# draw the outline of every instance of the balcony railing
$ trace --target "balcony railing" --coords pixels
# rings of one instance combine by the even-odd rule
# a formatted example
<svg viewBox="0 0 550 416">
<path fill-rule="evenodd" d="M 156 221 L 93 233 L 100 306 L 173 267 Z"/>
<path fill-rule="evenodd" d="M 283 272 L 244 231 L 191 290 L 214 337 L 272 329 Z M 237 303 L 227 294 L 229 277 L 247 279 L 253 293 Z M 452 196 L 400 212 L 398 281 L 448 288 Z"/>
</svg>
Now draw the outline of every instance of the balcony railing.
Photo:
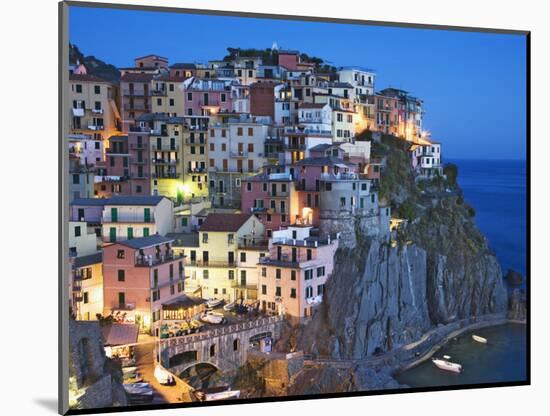
<svg viewBox="0 0 550 416">
<path fill-rule="evenodd" d="M 237 267 L 237 261 L 229 262 L 231 261 L 210 260 L 206 261 L 202 260 L 196 260 L 186 259 L 184 265 L 192 267 L 213 267 L 232 268 Z"/>
<path fill-rule="evenodd" d="M 159 173 L 152 173 L 151 176 L 152 178 L 157 179 L 176 179 L 180 177 L 181 175 L 181 173 L 175 172 L 163 172 Z"/>
<path fill-rule="evenodd" d="M 200 167 L 198 168 L 188 168 L 185 170 L 189 173 L 207 173 L 207 168 L 205 167 Z"/>
<path fill-rule="evenodd" d="M 174 166 L 181 162 L 180 161 L 176 159 L 177 160 L 171 159 L 173 160 L 168 159 L 156 158 L 152 158 L 152 162 L 153 164 L 170 165 Z"/>
<path fill-rule="evenodd" d="M 135 265 L 137 266 L 150 267 L 158 265 L 163 263 L 170 262 L 176 260 L 183 259 L 184 255 L 181 253 L 179 254 L 175 254 L 172 249 L 164 252 L 157 255 L 137 255 Z"/>
<path fill-rule="evenodd" d="M 230 156 L 233 158 L 248 158 L 249 153 L 247 152 L 249 151 L 239 151 L 235 152 L 230 152 Z"/>
<path fill-rule="evenodd" d="M 87 125 L 88 130 L 99 131 L 104 130 L 104 126 L 102 125 L 89 124 L 88 127 Z"/>
<path fill-rule="evenodd" d="M 165 89 L 155 89 L 151 91 L 151 95 L 154 96 L 166 96 L 167 94 L 167 90 Z"/>
<path fill-rule="evenodd" d="M 126 302 L 122 304 L 118 304 L 116 307 L 112 308 L 113 310 L 117 311 L 130 311 L 135 309 L 136 307 L 136 302 Z"/>
<path fill-rule="evenodd" d="M 101 109 L 97 109 L 95 108 L 91 110 L 93 112 L 91 113 L 98 114 L 103 114 L 104 112 L 104 110 L 100 108 Z"/>
<path fill-rule="evenodd" d="M 162 144 L 159 146 L 158 144 L 154 144 L 151 146 L 151 150 L 154 151 L 179 151 L 180 148 L 178 144 L 173 144 L 175 145 L 169 144 Z"/>
</svg>

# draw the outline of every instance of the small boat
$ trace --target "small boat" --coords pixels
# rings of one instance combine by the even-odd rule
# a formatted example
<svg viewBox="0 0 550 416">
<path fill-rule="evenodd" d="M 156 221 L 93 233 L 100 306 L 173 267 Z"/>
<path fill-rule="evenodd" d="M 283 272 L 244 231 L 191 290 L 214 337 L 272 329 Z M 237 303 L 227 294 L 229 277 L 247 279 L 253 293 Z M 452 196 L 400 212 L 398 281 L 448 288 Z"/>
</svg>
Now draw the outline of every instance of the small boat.
<svg viewBox="0 0 550 416">
<path fill-rule="evenodd" d="M 131 404 L 137 404 L 148 403 L 152 402 L 154 396 L 154 392 L 149 383 L 139 382 L 141 383 L 124 384 L 124 388 Z"/>
<path fill-rule="evenodd" d="M 236 302 L 234 301 L 225 305 L 224 305 L 223 309 L 228 312 L 233 310 L 235 308 L 236 304 Z"/>
<path fill-rule="evenodd" d="M 212 324 L 220 324 L 224 322 L 225 320 L 223 314 L 221 314 L 213 312 L 207 312 L 200 316 L 201 321 Z"/>
<path fill-rule="evenodd" d="M 457 363 L 453 363 L 445 359 L 442 359 L 432 358 L 432 362 L 439 368 L 443 370 L 457 373 L 461 373 L 463 370 L 461 365 Z"/>
<path fill-rule="evenodd" d="M 167 370 L 163 369 L 160 365 L 156 365 L 154 372 L 154 375 L 157 380 L 161 385 L 165 385 L 170 386 L 175 385 L 175 380 L 173 376 Z"/>
<path fill-rule="evenodd" d="M 215 387 L 199 390 L 194 391 L 195 397 L 200 401 L 213 401 L 234 399 L 240 397 L 240 390 L 230 390 L 229 386 L 223 386 L 219 387 Z"/>
<path fill-rule="evenodd" d="M 446 360 L 450 360 L 451 356 L 447 355 L 443 355 L 443 358 Z"/>
<path fill-rule="evenodd" d="M 207 307 L 210 308 L 216 308 L 222 305 L 224 301 L 223 299 L 210 298 L 206 303 Z"/>
<path fill-rule="evenodd" d="M 485 344 L 488 342 L 486 338 L 476 335 L 472 335 L 472 339 L 477 342 Z"/>
</svg>

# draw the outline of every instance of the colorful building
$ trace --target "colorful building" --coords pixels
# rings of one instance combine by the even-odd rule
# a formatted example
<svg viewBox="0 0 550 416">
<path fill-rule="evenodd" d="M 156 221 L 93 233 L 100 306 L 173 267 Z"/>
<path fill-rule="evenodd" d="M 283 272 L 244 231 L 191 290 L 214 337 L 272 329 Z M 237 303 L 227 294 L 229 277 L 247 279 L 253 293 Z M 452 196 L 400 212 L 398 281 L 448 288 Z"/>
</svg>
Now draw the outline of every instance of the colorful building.
<svg viewBox="0 0 550 416">
<path fill-rule="evenodd" d="M 261 310 L 265 313 L 286 315 L 291 318 L 304 318 L 312 315 L 314 308 L 322 302 L 325 284 L 332 273 L 334 264 L 334 256 L 338 247 L 338 240 L 336 236 L 315 237 L 311 235 L 312 227 L 291 227 L 284 230 L 275 231 L 269 243 L 269 256 L 263 257 L 258 264 L 260 271 L 258 296 Z"/>
</svg>

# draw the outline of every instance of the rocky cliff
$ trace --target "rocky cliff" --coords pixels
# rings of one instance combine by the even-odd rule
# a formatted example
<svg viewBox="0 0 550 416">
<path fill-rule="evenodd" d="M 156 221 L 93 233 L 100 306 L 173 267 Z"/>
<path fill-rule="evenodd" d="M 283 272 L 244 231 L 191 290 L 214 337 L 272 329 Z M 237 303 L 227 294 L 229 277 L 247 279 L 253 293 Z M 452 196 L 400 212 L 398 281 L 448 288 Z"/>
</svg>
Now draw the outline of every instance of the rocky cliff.
<svg viewBox="0 0 550 416">
<path fill-rule="evenodd" d="M 386 135 L 374 151 L 388 160 L 380 188 L 382 198 L 392 205 L 392 211 L 405 220 L 404 226 L 394 233 L 390 242 L 367 238 L 362 230 L 357 230 L 357 244 L 354 248 L 338 250 L 336 257 L 334 273 L 327 283 L 323 303 L 310 322 L 298 333 L 298 346 L 310 353 L 348 359 L 360 359 L 385 352 L 418 340 L 430 328 L 465 318 L 497 313 L 506 313 L 507 298 L 500 267 L 494 254 L 490 251 L 486 240 L 475 226 L 473 209 L 464 202 L 458 185 L 443 178 L 437 178 L 430 182 L 416 183 L 408 162 L 406 144 Z"/>
</svg>

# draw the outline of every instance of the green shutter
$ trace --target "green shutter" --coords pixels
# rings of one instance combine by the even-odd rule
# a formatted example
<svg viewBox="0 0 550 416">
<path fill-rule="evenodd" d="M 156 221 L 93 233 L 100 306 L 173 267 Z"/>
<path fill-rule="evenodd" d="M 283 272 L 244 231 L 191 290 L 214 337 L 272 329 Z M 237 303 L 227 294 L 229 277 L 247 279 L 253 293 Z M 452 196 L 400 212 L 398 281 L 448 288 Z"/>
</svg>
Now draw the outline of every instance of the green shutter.
<svg viewBox="0 0 550 416">
<path fill-rule="evenodd" d="M 144 208 L 144 222 L 149 223 L 151 220 L 150 212 L 150 208 Z"/>
<path fill-rule="evenodd" d="M 143 230 L 143 236 L 145 237 L 149 236 L 149 228 L 147 227 L 146 226 Z"/>
<path fill-rule="evenodd" d="M 111 208 L 111 221 L 113 222 L 117 222 L 118 220 L 118 209 L 116 208 Z"/>
<path fill-rule="evenodd" d="M 127 232 L 127 237 L 128 239 L 132 239 L 133 237 L 133 229 L 132 227 L 128 227 Z"/>
<path fill-rule="evenodd" d="M 116 229 L 115 227 L 111 227 L 109 231 L 109 238 L 110 242 L 116 242 Z"/>
</svg>

